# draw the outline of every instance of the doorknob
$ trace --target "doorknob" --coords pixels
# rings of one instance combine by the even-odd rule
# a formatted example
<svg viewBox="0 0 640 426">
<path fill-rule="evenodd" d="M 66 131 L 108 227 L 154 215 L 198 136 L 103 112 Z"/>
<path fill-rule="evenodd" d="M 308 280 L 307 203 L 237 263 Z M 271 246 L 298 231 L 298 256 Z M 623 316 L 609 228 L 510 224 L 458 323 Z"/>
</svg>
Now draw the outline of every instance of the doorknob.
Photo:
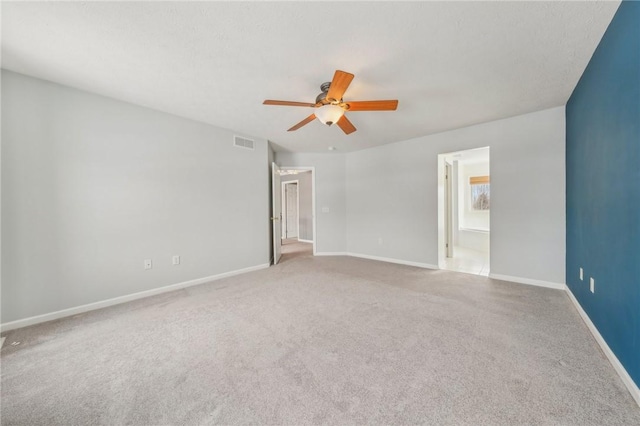
<svg viewBox="0 0 640 426">
<path fill-rule="evenodd" d="M 277 217 L 271 217 L 270 220 L 275 221 L 279 220 L 279 218 Z"/>
</svg>

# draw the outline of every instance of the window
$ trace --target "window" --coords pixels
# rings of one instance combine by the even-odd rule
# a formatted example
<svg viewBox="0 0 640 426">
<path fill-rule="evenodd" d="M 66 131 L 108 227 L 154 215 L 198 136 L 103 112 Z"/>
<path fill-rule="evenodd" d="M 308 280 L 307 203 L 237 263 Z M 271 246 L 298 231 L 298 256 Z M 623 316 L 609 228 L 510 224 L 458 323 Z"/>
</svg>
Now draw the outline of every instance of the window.
<svg viewBox="0 0 640 426">
<path fill-rule="evenodd" d="M 490 180 L 489 176 L 479 176 L 475 177 L 470 177 L 469 181 L 471 190 L 471 209 L 478 211 L 486 211 L 490 210 Z"/>
</svg>

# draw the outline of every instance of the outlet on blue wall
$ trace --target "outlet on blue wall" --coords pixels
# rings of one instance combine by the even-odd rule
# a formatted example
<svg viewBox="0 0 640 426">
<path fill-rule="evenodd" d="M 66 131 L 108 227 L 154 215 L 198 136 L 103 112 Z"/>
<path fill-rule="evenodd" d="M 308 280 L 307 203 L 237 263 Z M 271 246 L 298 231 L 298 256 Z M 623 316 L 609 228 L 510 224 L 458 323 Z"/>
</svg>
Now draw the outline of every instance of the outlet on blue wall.
<svg viewBox="0 0 640 426">
<path fill-rule="evenodd" d="M 567 142 L 566 147 L 567 239 L 567 284 L 600 333 L 637 385 L 640 385 L 640 2 L 623 1 L 603 37 L 567 104 L 566 111 Z M 591 293 L 588 282 L 591 277 L 595 279 L 595 292 Z M 584 282 L 579 279 L 579 267 L 584 268 Z"/>
</svg>

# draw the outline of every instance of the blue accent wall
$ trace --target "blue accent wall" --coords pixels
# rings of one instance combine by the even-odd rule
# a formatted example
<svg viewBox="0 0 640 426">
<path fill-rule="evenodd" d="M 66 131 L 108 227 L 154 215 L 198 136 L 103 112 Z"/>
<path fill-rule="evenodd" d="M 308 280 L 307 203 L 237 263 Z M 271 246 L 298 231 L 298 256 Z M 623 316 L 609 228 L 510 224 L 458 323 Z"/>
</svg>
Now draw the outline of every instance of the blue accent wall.
<svg viewBox="0 0 640 426">
<path fill-rule="evenodd" d="M 623 1 L 608 28 L 569 100 L 566 107 L 566 114 L 567 272 L 566 283 L 610 347 L 637 385 L 640 385 L 640 2 Z M 589 277 L 595 278 L 595 294 L 589 291 Z M 584 282 L 579 279 L 579 267 L 584 267 Z"/>
</svg>

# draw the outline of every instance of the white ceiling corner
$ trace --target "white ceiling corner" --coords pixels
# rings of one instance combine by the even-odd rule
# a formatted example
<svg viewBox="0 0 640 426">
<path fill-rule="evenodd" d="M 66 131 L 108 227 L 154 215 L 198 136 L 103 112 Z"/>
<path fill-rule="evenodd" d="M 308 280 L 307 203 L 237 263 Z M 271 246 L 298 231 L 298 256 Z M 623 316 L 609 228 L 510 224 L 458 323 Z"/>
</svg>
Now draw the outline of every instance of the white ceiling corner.
<svg viewBox="0 0 640 426">
<path fill-rule="evenodd" d="M 326 152 L 330 145 L 347 152 L 565 104 L 620 2 L 160 2 L 2 2 L 2 62 L 7 69 L 271 140 L 282 150 Z M 330 80 L 336 68 L 356 74 L 344 100 L 400 99 L 397 112 L 347 112 L 358 131 L 346 137 L 335 125 L 330 128 L 315 121 L 293 133 L 285 130 L 312 113 L 312 109 L 261 105 L 264 98 L 313 102 L 322 82 Z"/>
</svg>

